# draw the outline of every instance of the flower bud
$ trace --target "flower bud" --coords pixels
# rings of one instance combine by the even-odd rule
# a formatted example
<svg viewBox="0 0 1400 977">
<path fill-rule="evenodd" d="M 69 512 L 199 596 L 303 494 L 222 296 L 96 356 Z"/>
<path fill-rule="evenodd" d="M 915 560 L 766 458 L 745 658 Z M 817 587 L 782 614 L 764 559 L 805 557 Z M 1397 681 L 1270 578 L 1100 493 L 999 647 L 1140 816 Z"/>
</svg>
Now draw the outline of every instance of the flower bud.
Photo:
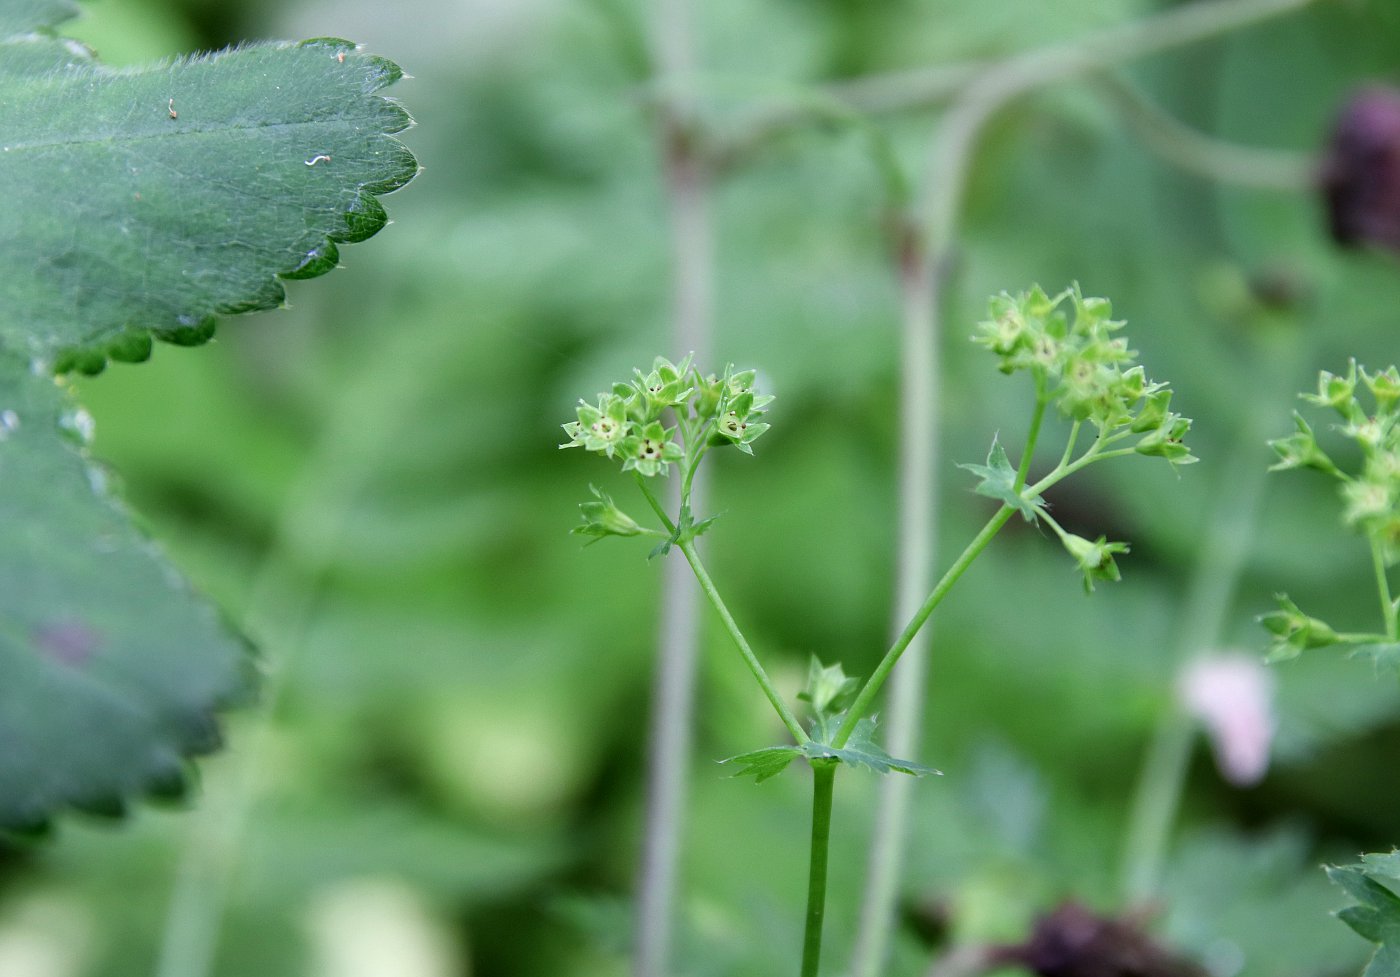
<svg viewBox="0 0 1400 977">
<path fill-rule="evenodd" d="M 1280 609 L 1261 615 L 1258 622 L 1274 635 L 1268 660 L 1277 661 L 1295 657 L 1305 650 L 1337 644 L 1338 635 L 1326 622 L 1308 616 L 1284 594 L 1277 594 L 1276 599 L 1280 605 Z"/>
<path fill-rule="evenodd" d="M 1389 87 L 1377 86 L 1357 91 L 1345 105 L 1333 129 L 1321 175 L 1321 187 L 1327 207 L 1331 234 L 1337 243 L 1347 247 L 1374 245 L 1400 251 L 1400 91 Z"/>
<path fill-rule="evenodd" d="M 1124 554 L 1129 552 L 1128 544 L 1120 542 L 1108 542 L 1103 535 L 1093 542 L 1077 535 L 1065 533 L 1060 538 L 1065 548 L 1075 559 L 1084 575 L 1084 585 L 1086 592 L 1093 592 L 1095 580 L 1119 581 L 1121 576 L 1114 559 L 1115 554 Z"/>
<path fill-rule="evenodd" d="M 606 493 L 594 486 L 589 487 L 595 497 L 595 501 L 584 502 L 579 505 L 583 523 L 571 531 L 576 534 L 602 538 L 606 536 L 636 536 L 642 532 L 642 528 L 629 516 L 618 509 L 611 498 Z"/>
</svg>

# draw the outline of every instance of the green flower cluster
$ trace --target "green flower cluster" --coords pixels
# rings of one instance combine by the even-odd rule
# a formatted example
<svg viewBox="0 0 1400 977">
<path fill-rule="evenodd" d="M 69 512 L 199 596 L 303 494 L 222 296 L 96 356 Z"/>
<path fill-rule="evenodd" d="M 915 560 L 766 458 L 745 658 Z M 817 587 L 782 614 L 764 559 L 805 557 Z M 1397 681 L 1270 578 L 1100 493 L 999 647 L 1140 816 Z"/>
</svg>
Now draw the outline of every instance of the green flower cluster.
<svg viewBox="0 0 1400 977">
<path fill-rule="evenodd" d="M 1054 402 L 1064 415 L 1078 422 L 1090 422 L 1102 433 L 1121 431 L 1141 436 L 1133 447 L 1139 453 L 1181 464 L 1196 461 L 1183 442 L 1192 421 L 1169 410 L 1171 391 L 1166 384 L 1149 381 L 1125 339 L 1114 335 L 1125 323 L 1112 319 L 1109 300 L 1083 296 L 1076 285 L 1050 298 L 1039 286 L 1017 296 L 1005 292 L 991 300 L 988 320 L 980 323 L 972 340 L 999 356 L 1001 372 L 1030 371 L 1040 394 Z"/>
<path fill-rule="evenodd" d="M 1323 370 L 1319 377 L 1317 393 L 1301 395 L 1311 404 L 1333 409 L 1343 421 L 1335 429 L 1358 446 L 1362 458 L 1359 473 L 1346 474 L 1318 444 L 1313 428 L 1295 411 L 1295 434 L 1269 442 L 1281 460 L 1272 469 L 1314 468 L 1340 479 L 1345 523 L 1380 544 L 1388 566 L 1400 559 L 1400 373 L 1395 366 L 1373 374 L 1352 360 L 1344 377 Z M 1372 407 L 1368 410 L 1357 396 L 1360 386 L 1367 389 Z"/>
<path fill-rule="evenodd" d="M 599 394 L 596 406 L 580 400 L 576 420 L 561 425 L 570 439 L 561 448 L 580 447 L 622 460 L 624 471 L 634 470 L 647 477 L 668 474 L 669 464 L 698 459 L 698 441 L 710 446 L 731 444 L 752 455 L 751 444 L 770 427 L 759 420 L 772 397 L 754 394 L 755 370 L 736 372 L 730 366 L 722 377 L 702 376 L 687 357 L 678 364 L 657 356 L 650 373 L 635 369 L 631 383 L 615 383 L 612 392 Z M 667 428 L 662 419 L 669 408 L 679 424 Z M 685 446 L 675 441 L 679 426 Z"/>
<path fill-rule="evenodd" d="M 1365 536 L 1370 544 L 1385 623 L 1382 633 L 1339 632 L 1324 621 L 1307 615 L 1283 593 L 1276 596 L 1280 609 L 1261 616 L 1259 620 L 1271 633 L 1270 660 L 1293 658 L 1306 650 L 1334 645 L 1349 646 L 1354 653 L 1367 653 L 1378 661 L 1400 662 L 1400 601 L 1391 596 L 1386 570 L 1400 559 L 1400 371 L 1394 366 L 1373 374 L 1352 360 L 1345 375 L 1320 372 L 1316 393 L 1301 395 L 1309 404 L 1333 410 L 1342 421 L 1333 428 L 1358 447 L 1361 459 L 1358 473 L 1345 472 L 1319 445 L 1312 426 L 1295 411 L 1295 433 L 1269 443 L 1280 458 L 1271 470 L 1312 468 L 1332 476 L 1340 481 L 1344 523 Z"/>
<path fill-rule="evenodd" d="M 649 372 L 634 369 L 632 381 L 615 383 L 611 392 L 599 394 L 596 405 L 580 400 L 575 419 L 562 425 L 569 439 L 561 448 L 579 447 L 622 461 L 622 469 L 648 478 L 669 474 L 669 465 L 679 463 L 684 474 L 680 520 L 663 538 L 691 538 L 703 532 L 711 520 L 695 522 L 689 512 L 689 489 L 694 472 L 704 454 L 712 447 L 731 446 L 752 455 L 752 445 L 771 425 L 761 420 L 773 396 L 754 393 L 756 371 L 727 368 L 722 376 L 702 375 L 688 356 L 678 364 L 658 356 Z M 616 507 L 609 496 L 594 488 L 595 500 L 580 505 L 584 525 L 574 528 L 577 533 L 599 538 L 606 536 L 658 535 L 643 528 Z"/>
</svg>

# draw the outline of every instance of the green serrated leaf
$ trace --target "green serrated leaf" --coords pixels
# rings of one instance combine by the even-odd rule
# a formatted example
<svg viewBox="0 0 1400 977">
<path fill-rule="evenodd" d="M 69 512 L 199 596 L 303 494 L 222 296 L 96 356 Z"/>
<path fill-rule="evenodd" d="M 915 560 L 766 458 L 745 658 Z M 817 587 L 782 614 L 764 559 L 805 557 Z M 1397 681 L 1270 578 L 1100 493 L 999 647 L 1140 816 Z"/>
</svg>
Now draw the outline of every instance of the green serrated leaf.
<svg viewBox="0 0 1400 977">
<path fill-rule="evenodd" d="M 279 277 L 298 278 L 325 273 L 337 264 L 337 242 L 361 241 L 378 231 L 388 219 L 374 196 L 399 188 L 417 173 L 416 159 L 392 136 L 412 123 L 399 105 L 375 93 L 402 76 L 397 66 L 338 40 L 257 44 L 135 71 L 114 71 L 92 61 L 60 39 L 36 36 L 0 41 L 0 265 L 0 344 L 24 357 L 54 360 L 73 348 L 96 356 L 71 363 L 90 372 L 135 328 L 186 344 L 209 338 L 211 315 L 276 307 L 285 299 Z M 48 60 L 67 65 L 62 71 L 38 70 Z"/>
<path fill-rule="evenodd" d="M 1397 864 L 1395 852 L 1385 855 L 1366 855 L 1360 865 L 1326 867 L 1327 877 L 1360 903 L 1343 909 L 1337 913 L 1338 918 L 1366 940 L 1378 944 L 1378 948 L 1362 977 L 1400 977 L 1400 897 L 1372 876 L 1378 874 L 1393 879 Z"/>
<path fill-rule="evenodd" d="M 725 759 L 721 763 L 739 765 L 733 776 L 737 777 L 754 775 L 756 783 L 760 783 L 783 772 L 795 758 L 803 755 L 803 751 L 796 746 L 774 746 L 756 750 Z"/>
<path fill-rule="evenodd" d="M 855 767 L 862 767 L 880 774 L 899 772 L 915 776 L 934 775 L 941 776 L 940 770 L 911 761 L 898 759 L 891 756 L 872 740 L 877 723 L 873 718 L 868 717 L 859 721 L 846 745 L 839 748 L 826 743 L 811 741 L 802 748 L 802 753 L 812 760 L 833 759 Z"/>
<path fill-rule="evenodd" d="M 1015 509 L 1029 522 L 1035 522 L 1044 504 L 1040 496 L 1026 499 L 1016 490 L 1017 470 L 1010 465 L 1006 453 L 995 436 L 985 465 L 963 464 L 958 466 L 980 477 L 981 481 L 974 489 L 976 493 L 995 499 Z"/>
<path fill-rule="evenodd" d="M 55 382 L 0 354 L 0 527 L 0 656 L 0 830 L 32 830 L 42 826 L 57 809 L 68 806 L 109 814 L 121 813 L 127 797 L 143 793 L 176 794 L 184 787 L 186 757 L 215 749 L 219 739 L 213 711 L 247 695 L 251 686 L 250 659 L 245 645 L 231 634 L 214 609 L 188 586 L 106 492 L 104 474 L 86 459 L 81 436 L 90 422 Z"/>
<path fill-rule="evenodd" d="M 73 12 L 66 2 L 11 0 L 0 11 L 0 327 L 0 595 L 0 829 L 32 830 L 65 806 L 115 814 L 137 793 L 176 794 L 184 787 L 186 759 L 217 746 L 216 710 L 248 694 L 252 673 L 246 648 L 139 532 L 107 492 L 102 472 L 86 460 L 81 435 L 88 421 L 51 377 L 52 371 L 98 372 L 110 358 L 136 362 L 149 356 L 152 337 L 194 346 L 213 335 L 214 316 L 280 305 L 283 278 L 310 277 L 335 267 L 337 242 L 363 241 L 387 221 L 375 197 L 405 184 L 418 170 L 413 156 L 391 136 L 412 122 L 402 108 L 375 93 L 401 76 L 398 67 L 339 40 L 259 44 L 134 71 L 106 69 L 84 47 L 46 31 Z"/>
</svg>

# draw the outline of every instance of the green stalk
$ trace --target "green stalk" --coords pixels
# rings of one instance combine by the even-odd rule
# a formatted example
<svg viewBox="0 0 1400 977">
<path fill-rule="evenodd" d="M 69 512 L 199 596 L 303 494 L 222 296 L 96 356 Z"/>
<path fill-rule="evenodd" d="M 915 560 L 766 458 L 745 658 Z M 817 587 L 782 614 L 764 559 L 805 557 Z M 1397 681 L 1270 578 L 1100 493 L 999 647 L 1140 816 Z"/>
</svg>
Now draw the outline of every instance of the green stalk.
<svg viewBox="0 0 1400 977">
<path fill-rule="evenodd" d="M 834 739 L 833 745 L 839 748 L 844 747 L 859 721 L 869 709 L 874 698 L 904 652 L 933 611 L 972 563 L 1016 510 L 1008 505 L 1003 505 L 983 527 L 940 580 L 926 600 L 882 659 L 856 697 Z"/>
<path fill-rule="evenodd" d="M 1370 541 L 1374 569 L 1385 623 L 1385 631 L 1389 640 L 1393 642 L 1400 638 L 1400 623 L 1397 619 L 1396 607 L 1391 596 L 1386 570 L 1383 544 L 1377 536 L 1371 534 Z"/>
<path fill-rule="evenodd" d="M 817 977 L 819 970 L 827 885 L 828 858 L 834 779 L 838 764 L 833 761 L 816 761 L 811 764 L 813 775 L 813 801 L 810 852 L 808 897 L 801 972 L 801 977 Z"/>
<path fill-rule="evenodd" d="M 1025 486 L 1034 451 L 1039 435 L 1047 406 L 1047 400 L 1043 394 L 1039 391 L 1026 443 L 1013 488 L 1018 494 Z"/>
<path fill-rule="evenodd" d="M 892 670 L 934 610 L 952 587 L 1015 511 L 1011 506 L 1003 505 L 971 542 L 944 575 L 884 656 L 853 702 L 834 740 L 834 745 L 839 748 L 844 746 Z M 1047 399 L 1038 395 L 1026 444 L 1015 482 L 1018 493 L 1024 486 L 1047 406 Z M 1068 471 L 1063 464 L 1037 485 L 1053 484 L 1052 480 Z M 1097 443 L 1084 454 L 1086 458 L 1094 453 Z"/>
<path fill-rule="evenodd" d="M 791 733 L 797 743 L 802 744 L 809 742 L 809 738 L 794 715 L 787 707 L 732 616 L 700 559 L 693 540 L 681 540 L 678 545 L 691 567 L 705 594 L 715 608 L 746 664 L 781 720 Z"/>
<path fill-rule="evenodd" d="M 698 62 L 696 19 L 702 6 L 694 0 L 657 0 L 647 6 L 646 22 L 651 36 L 638 45 L 639 65 L 647 67 L 660 96 L 655 100 L 654 131 L 670 241 L 670 342 L 677 353 L 692 352 L 703 361 L 709 356 L 714 318 L 716 243 L 711 208 L 713 178 L 699 124 L 700 95 L 696 81 Z M 634 977 L 663 977 L 670 972 L 676 896 L 691 761 L 694 702 L 700 643 L 698 598 L 683 569 L 672 560 L 664 569 L 648 735 L 645 820 L 635 915 Z M 627 37 L 635 20 L 630 9 L 612 19 Z M 682 506 L 690 505 L 694 467 L 684 476 Z M 695 493 L 703 497 L 703 478 Z"/>
</svg>

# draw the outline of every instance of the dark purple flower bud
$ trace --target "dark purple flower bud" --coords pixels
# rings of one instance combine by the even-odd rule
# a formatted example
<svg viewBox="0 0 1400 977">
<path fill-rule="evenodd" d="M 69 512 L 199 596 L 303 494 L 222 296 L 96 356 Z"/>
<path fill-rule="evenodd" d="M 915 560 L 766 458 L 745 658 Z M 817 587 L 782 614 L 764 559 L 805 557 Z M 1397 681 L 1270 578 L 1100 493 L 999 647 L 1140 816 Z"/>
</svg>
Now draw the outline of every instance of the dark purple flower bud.
<svg viewBox="0 0 1400 977">
<path fill-rule="evenodd" d="M 1192 962 L 1178 956 L 1155 942 L 1135 919 L 1101 916 L 1074 902 L 1065 902 L 1049 914 L 1039 919 L 1029 940 L 1022 945 L 997 948 L 995 962 L 1019 964 L 1040 977 L 1205 977 L 1205 971 Z"/>
<path fill-rule="evenodd" d="M 1321 175 L 1321 187 L 1327 204 L 1332 237 L 1343 246 L 1377 245 L 1400 251 L 1400 90 L 1376 85 L 1359 91 L 1348 100 L 1333 130 Z"/>
</svg>

